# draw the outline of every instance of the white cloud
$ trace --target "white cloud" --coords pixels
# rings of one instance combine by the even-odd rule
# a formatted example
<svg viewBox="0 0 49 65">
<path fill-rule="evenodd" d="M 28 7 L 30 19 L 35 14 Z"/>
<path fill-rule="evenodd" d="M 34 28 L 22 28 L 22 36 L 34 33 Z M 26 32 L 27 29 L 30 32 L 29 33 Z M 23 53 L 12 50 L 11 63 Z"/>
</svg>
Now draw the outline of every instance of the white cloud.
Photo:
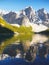
<svg viewBox="0 0 49 65">
<path fill-rule="evenodd" d="M 1 9 L 0 8 L 0 13 L 3 14 L 7 14 L 9 12 Z"/>
</svg>

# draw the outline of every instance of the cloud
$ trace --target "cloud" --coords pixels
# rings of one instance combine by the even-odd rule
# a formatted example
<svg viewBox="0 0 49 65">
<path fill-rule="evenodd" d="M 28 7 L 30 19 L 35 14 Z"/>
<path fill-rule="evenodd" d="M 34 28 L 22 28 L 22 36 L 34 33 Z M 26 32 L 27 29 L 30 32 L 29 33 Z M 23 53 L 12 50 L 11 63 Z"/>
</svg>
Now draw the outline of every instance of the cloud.
<svg viewBox="0 0 49 65">
<path fill-rule="evenodd" d="M 7 14 L 9 12 L 1 9 L 0 8 L 0 13 L 5 14 Z"/>
</svg>

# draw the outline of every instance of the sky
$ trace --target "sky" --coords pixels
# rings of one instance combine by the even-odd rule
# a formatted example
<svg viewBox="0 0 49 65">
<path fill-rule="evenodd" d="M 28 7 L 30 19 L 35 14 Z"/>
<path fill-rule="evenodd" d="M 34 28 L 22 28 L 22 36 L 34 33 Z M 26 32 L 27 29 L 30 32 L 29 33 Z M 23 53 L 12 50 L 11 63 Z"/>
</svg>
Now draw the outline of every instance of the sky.
<svg viewBox="0 0 49 65">
<path fill-rule="evenodd" d="M 0 0 L 0 8 L 1 10 L 12 11 L 19 11 L 29 6 L 31 6 L 36 10 L 43 8 L 45 8 L 49 13 L 49 0 Z"/>
</svg>

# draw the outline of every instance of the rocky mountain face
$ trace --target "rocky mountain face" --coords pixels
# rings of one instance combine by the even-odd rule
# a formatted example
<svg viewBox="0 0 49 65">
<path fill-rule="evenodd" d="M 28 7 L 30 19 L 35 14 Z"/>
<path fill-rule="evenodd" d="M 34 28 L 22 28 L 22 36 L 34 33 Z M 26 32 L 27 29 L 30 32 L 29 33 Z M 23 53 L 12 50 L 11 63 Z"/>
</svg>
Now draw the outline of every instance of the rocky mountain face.
<svg viewBox="0 0 49 65">
<path fill-rule="evenodd" d="M 16 22 L 17 14 L 14 12 L 9 12 L 8 14 L 4 15 L 3 14 L 3 18 L 9 23 L 13 23 Z"/>
<path fill-rule="evenodd" d="M 41 19 L 43 24 L 49 27 L 49 13 L 47 13 L 47 11 L 43 8 L 41 9 L 40 9 L 37 11 L 38 13 L 39 18 Z"/>
<path fill-rule="evenodd" d="M 32 7 L 29 7 L 24 10 L 26 14 L 26 15 L 32 23 L 33 20 L 34 22 L 34 17 L 36 16 L 36 12 L 35 11 Z"/>
<path fill-rule="evenodd" d="M 8 14 L 4 14 L 3 17 L 8 23 L 15 24 L 19 24 L 19 25 L 23 24 L 28 21 L 29 22 L 33 23 L 31 22 L 36 23 L 41 23 L 49 27 L 49 12 L 48 14 L 44 8 L 40 9 L 37 11 L 35 11 L 32 7 L 28 7 L 24 9 L 19 12 L 19 14 L 14 12 L 9 12 Z"/>
<path fill-rule="evenodd" d="M 40 18 L 41 19 L 44 21 L 46 21 L 49 17 L 49 15 L 44 8 L 38 10 L 38 15 Z"/>
</svg>

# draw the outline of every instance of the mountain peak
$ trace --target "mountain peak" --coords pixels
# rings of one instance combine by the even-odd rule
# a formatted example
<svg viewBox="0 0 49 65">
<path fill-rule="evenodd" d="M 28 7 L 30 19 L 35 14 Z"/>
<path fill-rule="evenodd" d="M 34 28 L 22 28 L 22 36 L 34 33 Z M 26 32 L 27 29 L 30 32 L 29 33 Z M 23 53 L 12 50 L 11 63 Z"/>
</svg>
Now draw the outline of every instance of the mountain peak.
<svg viewBox="0 0 49 65">
<path fill-rule="evenodd" d="M 33 21 L 33 19 L 32 19 L 35 15 L 36 14 L 35 10 L 31 7 L 30 6 L 24 9 L 24 10 L 26 14 L 26 16 L 30 19 L 28 20 Z"/>
<path fill-rule="evenodd" d="M 32 6 L 30 6 L 28 7 L 25 8 L 31 10 L 33 9 Z"/>
<path fill-rule="evenodd" d="M 30 7 L 26 7 L 24 11 L 30 13 L 30 12 L 35 13 L 35 10 L 31 7 L 33 6 L 28 6 Z"/>
<path fill-rule="evenodd" d="M 10 11 L 9 14 L 13 15 L 11 14 L 17 14 L 14 12 Z"/>
<path fill-rule="evenodd" d="M 25 10 L 26 11 L 32 12 L 30 11 L 35 12 L 34 8 L 31 7 L 33 6 L 28 6 L 30 7 L 26 7 Z"/>
<path fill-rule="evenodd" d="M 20 12 L 20 16 L 22 16 L 26 15 L 24 10 L 21 10 Z"/>
<path fill-rule="evenodd" d="M 47 14 L 47 11 L 43 8 L 41 9 L 37 10 L 41 12 L 43 12 L 41 13 Z"/>
</svg>

